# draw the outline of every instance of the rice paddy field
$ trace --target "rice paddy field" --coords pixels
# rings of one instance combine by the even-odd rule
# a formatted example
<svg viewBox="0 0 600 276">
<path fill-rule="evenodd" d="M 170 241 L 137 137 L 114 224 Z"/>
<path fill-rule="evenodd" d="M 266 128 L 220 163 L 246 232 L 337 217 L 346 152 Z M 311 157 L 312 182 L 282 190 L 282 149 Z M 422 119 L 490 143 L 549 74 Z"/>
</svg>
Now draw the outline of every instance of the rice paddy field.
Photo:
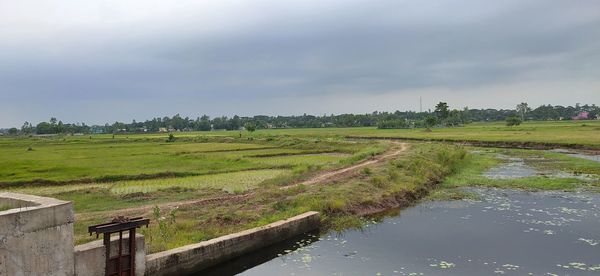
<svg viewBox="0 0 600 276">
<path fill-rule="evenodd" d="M 434 128 L 432 132 L 427 132 L 422 129 L 386 129 L 364 128 L 329 129 L 328 128 L 318 129 L 269 130 L 257 131 L 264 135 L 272 135 L 281 134 L 310 137 L 317 136 L 348 136 L 367 137 L 400 138 L 431 140 L 460 141 L 502 142 L 511 143 L 523 143 L 554 144 L 566 146 L 573 145 L 595 148 L 600 148 L 600 121 L 560 121 L 538 122 L 524 122 L 519 126 L 507 127 L 504 122 L 476 123 L 467 124 L 463 127 L 445 128 Z"/>
<path fill-rule="evenodd" d="M 411 140 L 401 152 L 399 142 L 359 138 L 387 137 L 432 140 L 469 141 L 582 145 L 589 150 L 600 149 L 600 123 L 595 121 L 580 122 L 527 122 L 518 127 L 507 127 L 500 123 L 475 123 L 464 127 L 437 129 L 427 133 L 421 129 L 379 130 L 374 128 L 272 129 L 250 133 L 235 131 L 189 132 L 175 133 L 175 142 L 167 142 L 167 134 L 134 134 L 42 137 L 0 137 L 0 190 L 53 197 L 73 202 L 76 214 L 75 227 L 77 244 L 94 239 L 87 235 L 87 226 L 108 221 L 116 215 L 151 217 L 151 228 L 143 229 L 151 253 L 205 240 L 282 219 L 310 210 L 321 211 L 326 229 L 344 229 L 361 225 L 365 220 L 362 215 L 404 205 L 423 195 L 437 183 L 443 182 L 442 188 L 432 194 L 445 198 L 466 196 L 453 193 L 452 188 L 476 185 L 499 187 L 572 190 L 585 186 L 599 187 L 597 177 L 586 178 L 582 176 L 600 174 L 597 162 L 578 159 L 558 152 L 464 147 L 460 145 Z M 485 178 L 483 174 L 494 167 L 514 163 L 515 158 L 520 158 L 524 164 L 541 172 L 555 172 L 566 171 L 566 175 L 550 180 L 546 173 L 538 173 L 519 180 Z M 340 176 L 329 178 L 314 185 L 303 185 L 304 181 L 328 172 L 369 161 L 374 160 L 370 165 Z M 401 153 L 392 158 L 378 160 L 391 152 Z M 540 162 L 543 158 L 553 162 Z"/>
</svg>

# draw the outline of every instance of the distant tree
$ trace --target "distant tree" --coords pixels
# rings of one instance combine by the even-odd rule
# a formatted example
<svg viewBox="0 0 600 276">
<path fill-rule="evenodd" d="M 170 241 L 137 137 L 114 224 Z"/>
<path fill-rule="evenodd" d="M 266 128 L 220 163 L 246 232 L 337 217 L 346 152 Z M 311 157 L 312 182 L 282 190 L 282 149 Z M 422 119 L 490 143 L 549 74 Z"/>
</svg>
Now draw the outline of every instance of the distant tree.
<svg viewBox="0 0 600 276">
<path fill-rule="evenodd" d="M 18 133 L 18 129 L 13 127 L 14 128 L 10 128 L 8 131 L 8 134 L 11 135 L 17 135 Z"/>
<path fill-rule="evenodd" d="M 251 122 L 246 122 L 248 123 L 245 123 L 244 127 L 247 131 L 251 133 L 255 131 L 256 130 L 256 126 L 255 124 Z"/>
<path fill-rule="evenodd" d="M 237 115 L 234 116 L 234 117 L 229 120 L 228 129 L 231 130 L 236 130 L 240 129 L 242 125 L 241 124 L 240 117 Z"/>
<path fill-rule="evenodd" d="M 33 127 L 30 122 L 25 121 L 25 122 L 21 128 L 21 132 L 24 134 L 30 134 L 32 132 L 33 128 Z"/>
<path fill-rule="evenodd" d="M 424 123 L 428 131 L 429 130 L 430 132 L 431 128 L 431 127 L 435 126 L 436 122 L 437 124 L 437 119 L 435 117 L 431 116 L 427 116 L 424 120 Z"/>
<path fill-rule="evenodd" d="M 446 120 L 448 117 L 450 113 L 448 104 L 445 102 L 439 102 L 436 106 L 435 111 L 434 111 L 438 118 L 442 121 Z"/>
<path fill-rule="evenodd" d="M 447 119 L 447 124 L 451 126 L 457 126 L 463 124 L 464 120 L 463 119 L 463 112 L 456 109 L 454 109 L 449 112 L 449 115 Z"/>
<path fill-rule="evenodd" d="M 526 102 L 522 102 L 516 106 L 516 110 L 517 112 L 521 117 L 521 121 L 524 121 L 525 119 L 525 114 L 531 111 L 531 109 Z"/>
<path fill-rule="evenodd" d="M 47 122 L 40 122 L 36 127 L 36 133 L 39 134 L 54 134 L 55 132 L 55 130 L 53 126 Z"/>
<path fill-rule="evenodd" d="M 211 130 L 211 126 L 210 119 L 211 118 L 206 115 L 203 115 L 203 116 L 197 119 L 194 123 L 194 129 L 196 130 L 203 131 L 207 131 Z"/>
<path fill-rule="evenodd" d="M 468 106 L 465 106 L 462 111 L 462 115 L 463 123 L 469 123 L 471 120 L 470 110 L 469 110 Z"/>
<path fill-rule="evenodd" d="M 516 126 L 520 125 L 522 121 L 521 120 L 518 116 L 508 116 L 506 119 L 506 125 L 509 126 Z"/>
</svg>

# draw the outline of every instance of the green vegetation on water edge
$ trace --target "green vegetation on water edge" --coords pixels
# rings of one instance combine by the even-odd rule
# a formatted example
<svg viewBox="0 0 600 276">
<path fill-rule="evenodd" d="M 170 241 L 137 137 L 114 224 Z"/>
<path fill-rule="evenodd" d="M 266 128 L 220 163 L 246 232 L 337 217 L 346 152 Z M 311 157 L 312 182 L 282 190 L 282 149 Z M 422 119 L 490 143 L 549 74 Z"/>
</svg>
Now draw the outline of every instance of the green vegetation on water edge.
<svg viewBox="0 0 600 276">
<path fill-rule="evenodd" d="M 472 186 L 483 186 L 503 188 L 513 188 L 533 190 L 556 190 L 571 191 L 577 189 L 585 189 L 596 191 L 600 186 L 600 163 L 575 157 L 560 153 L 537 150 L 505 149 L 479 149 L 474 150 L 459 166 L 456 173 L 445 179 L 440 188 L 452 188 Z M 509 178 L 495 178 L 484 175 L 486 171 L 509 162 L 506 158 L 515 158 L 531 169 L 537 171 L 537 175 Z"/>
<path fill-rule="evenodd" d="M 153 252 L 197 242 L 233 232 L 266 224 L 312 210 L 321 212 L 325 229 L 341 230 L 350 227 L 359 227 L 365 220 L 359 214 L 368 214 L 403 205 L 414 200 L 424 193 L 428 187 L 453 171 L 455 166 L 465 155 L 465 150 L 458 146 L 435 144 L 414 144 L 404 157 L 375 166 L 368 172 L 363 171 L 359 175 L 316 185 L 300 185 L 287 189 L 279 189 L 280 182 L 265 182 L 253 191 L 257 195 L 242 202 L 230 202 L 205 208 L 181 207 L 175 213 L 175 222 L 169 225 L 166 234 L 154 225 L 142 232 L 151 240 L 149 250 Z M 164 235 L 169 237 L 163 240 Z"/>
</svg>

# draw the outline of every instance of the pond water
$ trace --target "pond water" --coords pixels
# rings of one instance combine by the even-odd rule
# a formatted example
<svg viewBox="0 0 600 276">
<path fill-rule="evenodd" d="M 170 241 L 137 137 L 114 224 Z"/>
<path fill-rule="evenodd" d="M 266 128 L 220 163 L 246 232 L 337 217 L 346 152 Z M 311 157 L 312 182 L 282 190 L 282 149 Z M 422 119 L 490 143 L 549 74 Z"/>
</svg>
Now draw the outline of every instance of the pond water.
<svg viewBox="0 0 600 276">
<path fill-rule="evenodd" d="M 541 171 L 526 164 L 525 159 L 516 157 L 506 156 L 508 155 L 497 154 L 496 158 L 506 161 L 498 166 L 489 169 L 481 174 L 484 176 L 491 179 L 514 179 L 537 176 L 541 176 L 557 178 L 573 178 L 588 181 L 593 181 L 597 178 L 589 174 L 577 174 L 561 171 Z M 540 162 L 546 159 L 540 158 L 535 159 L 530 157 L 527 161 L 534 162 Z M 587 155 L 588 159 L 595 156 Z M 577 157 L 576 154 L 571 154 Z"/>
<path fill-rule="evenodd" d="M 574 157 L 576 157 L 593 161 L 600 162 L 600 155 L 594 154 L 588 154 L 581 152 L 573 151 L 562 149 L 555 149 L 550 151 L 568 154 Z"/>
<path fill-rule="evenodd" d="M 540 172 L 533 168 L 525 164 L 524 159 L 520 158 L 507 156 L 508 155 L 497 154 L 496 157 L 497 158 L 505 161 L 505 163 L 499 166 L 490 169 L 483 173 L 483 175 L 489 178 L 494 179 L 512 179 L 526 177 L 535 176 L 539 174 Z"/>
<path fill-rule="evenodd" d="M 310 234 L 244 257 L 202 273 L 201 275 L 318 275 L 600 275 L 600 194 L 589 193 L 533 192 L 497 189 L 468 189 L 480 195 L 481 200 L 423 202 L 400 213 L 369 224 L 361 230 L 350 230 L 341 234 L 329 233 L 319 236 Z"/>
</svg>

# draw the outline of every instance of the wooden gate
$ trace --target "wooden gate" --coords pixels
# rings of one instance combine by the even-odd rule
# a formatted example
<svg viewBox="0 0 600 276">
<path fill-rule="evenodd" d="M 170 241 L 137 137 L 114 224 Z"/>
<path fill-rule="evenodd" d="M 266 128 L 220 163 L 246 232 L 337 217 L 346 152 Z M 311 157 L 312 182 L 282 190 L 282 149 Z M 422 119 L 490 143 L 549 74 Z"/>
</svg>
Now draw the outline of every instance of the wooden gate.
<svg viewBox="0 0 600 276">
<path fill-rule="evenodd" d="M 135 276 L 135 259 L 136 245 L 135 241 L 136 229 L 142 226 L 148 226 L 150 220 L 140 217 L 134 218 L 116 217 L 112 222 L 88 227 L 88 231 L 91 235 L 95 233 L 97 238 L 101 234 L 103 234 L 103 239 L 106 251 L 106 259 L 105 276 Z M 111 235 L 118 233 L 118 246 L 111 248 Z M 128 231 L 128 242 L 124 244 L 123 233 Z"/>
</svg>

